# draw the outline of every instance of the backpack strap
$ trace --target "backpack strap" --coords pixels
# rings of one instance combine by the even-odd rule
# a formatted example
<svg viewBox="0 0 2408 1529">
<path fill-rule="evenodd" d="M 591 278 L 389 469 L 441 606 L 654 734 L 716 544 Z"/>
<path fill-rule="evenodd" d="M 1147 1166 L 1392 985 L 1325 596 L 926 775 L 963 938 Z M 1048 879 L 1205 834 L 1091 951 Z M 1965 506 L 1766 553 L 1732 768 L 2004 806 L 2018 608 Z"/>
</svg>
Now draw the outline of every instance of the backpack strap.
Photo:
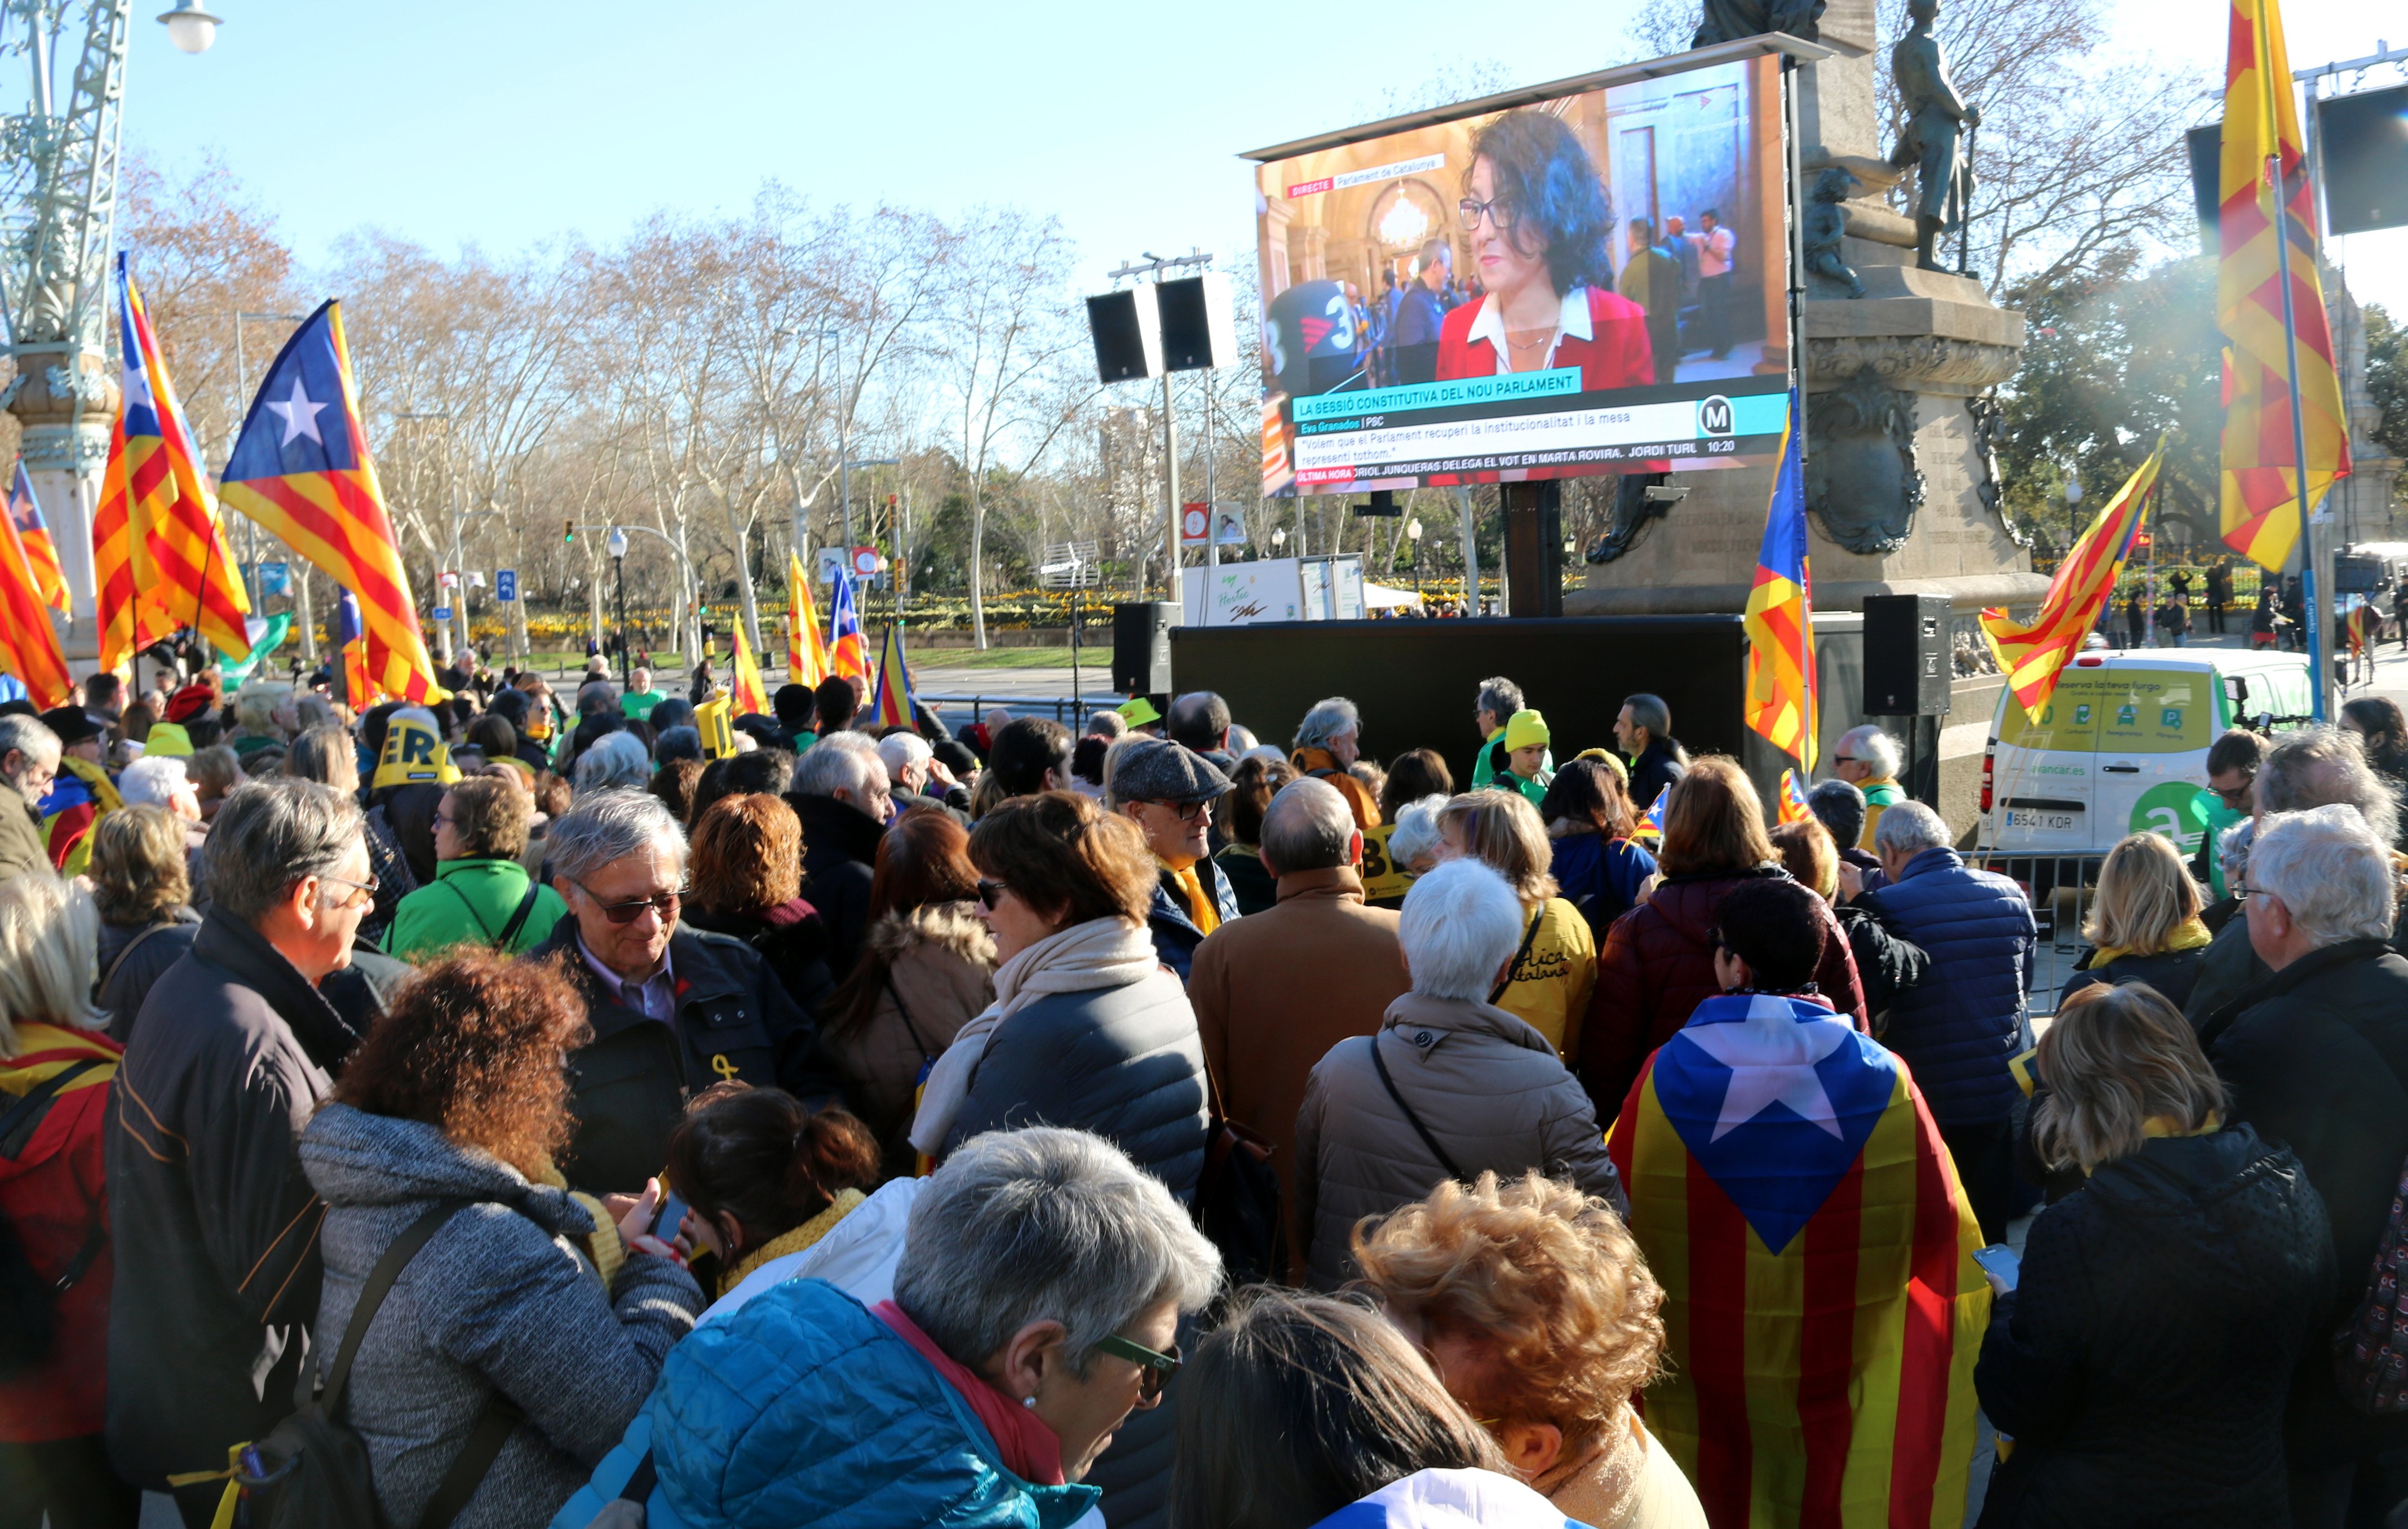
<svg viewBox="0 0 2408 1529">
<path fill-rule="evenodd" d="M 1456 1181 L 1468 1181 L 1469 1178 L 1457 1165 L 1405 1099 L 1394 1082 L 1382 1056 L 1379 1033 L 1371 1037 L 1373 1062 L 1379 1078 L 1389 1095 L 1445 1171 Z"/>
<path fill-rule="evenodd" d="M 146 927 L 122 948 L 94 989 L 95 993 L 106 990 L 130 956 L 152 936 L 165 929 L 176 926 L 175 921 L 163 921 Z"/>
<path fill-rule="evenodd" d="M 465 1508 L 512 1434 L 525 1417 L 522 1409 L 497 1390 L 491 1397 L 461 1451 L 436 1490 L 419 1522 L 418 1529 L 446 1529 Z"/>
<path fill-rule="evenodd" d="M 0 1156 L 13 1158 L 28 1143 L 12 1141 L 22 1129 L 30 1141 L 31 1131 L 24 1129 L 34 1123 L 50 1100 L 77 1078 L 104 1064 L 101 1058 L 85 1058 L 70 1064 L 32 1088 L 0 1116 Z"/>
<path fill-rule="evenodd" d="M 1505 976 L 1497 982 L 1488 998 L 1488 1003 L 1495 1007 L 1513 982 L 1513 971 L 1527 958 L 1545 911 L 1543 901 L 1533 912 L 1519 947 L 1505 971 Z"/>
<path fill-rule="evenodd" d="M 501 933 L 494 941 L 495 950 L 508 953 L 524 926 L 536 905 L 543 885 L 530 875 L 528 889 Z"/>
<path fill-rule="evenodd" d="M 346 1333 L 327 1375 L 322 1397 L 323 1413 L 331 1418 L 337 1412 L 351 1366 L 366 1331 L 403 1268 L 445 1223 L 469 1202 L 455 1200 L 441 1202 L 428 1208 L 396 1237 L 370 1271 L 347 1322 Z M 309 1404 L 308 1368 L 305 1364 L 298 1407 Z"/>
<path fill-rule="evenodd" d="M 480 932 L 490 943 L 498 948 L 504 941 L 495 937 L 492 931 L 485 923 L 471 899 L 454 883 L 447 879 L 438 879 L 435 884 L 449 890 L 460 901 Z"/>
</svg>

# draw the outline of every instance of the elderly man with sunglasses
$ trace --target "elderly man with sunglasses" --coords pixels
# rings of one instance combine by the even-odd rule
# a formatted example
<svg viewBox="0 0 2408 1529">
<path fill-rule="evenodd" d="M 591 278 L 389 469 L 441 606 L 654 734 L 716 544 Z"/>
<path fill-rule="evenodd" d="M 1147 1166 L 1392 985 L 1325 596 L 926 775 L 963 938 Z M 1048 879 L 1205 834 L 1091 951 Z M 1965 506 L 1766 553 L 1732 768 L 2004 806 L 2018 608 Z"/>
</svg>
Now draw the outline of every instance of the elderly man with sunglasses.
<svg viewBox="0 0 2408 1529">
<path fill-rule="evenodd" d="M 838 1087 L 821 1052 L 814 1020 L 796 1004 L 758 954 L 740 939 L 680 925 L 688 850 L 682 830 L 664 804 L 647 793 L 609 790 L 582 799 L 549 828 L 546 842 L 554 882 L 569 911 L 530 958 L 558 958 L 588 1003 L 590 1036 L 568 1059 L 576 1136 L 561 1167 L 572 1188 L 596 1193 L 638 1191 L 665 1164 L 666 1137 L 693 1094 L 724 1079 L 781 1088 L 816 1107 L 836 1101 Z"/>
<path fill-rule="evenodd" d="M 1209 851 L 1211 804 L 1233 789 L 1231 781 L 1200 754 L 1169 740 L 1140 738 L 1123 745 L 1112 760 L 1107 787 L 1111 809 L 1131 819 L 1144 834 L 1161 872 L 1147 922 L 1161 961 L 1185 983 L 1197 947 L 1224 922 L 1240 917 L 1233 889 Z"/>
</svg>

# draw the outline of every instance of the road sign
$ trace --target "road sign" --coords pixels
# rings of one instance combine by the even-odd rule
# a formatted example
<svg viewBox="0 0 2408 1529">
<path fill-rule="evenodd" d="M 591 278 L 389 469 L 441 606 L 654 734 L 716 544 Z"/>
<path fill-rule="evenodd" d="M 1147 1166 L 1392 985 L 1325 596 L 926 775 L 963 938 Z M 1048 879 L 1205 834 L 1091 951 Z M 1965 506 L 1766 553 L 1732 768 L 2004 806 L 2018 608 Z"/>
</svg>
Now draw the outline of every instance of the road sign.
<svg viewBox="0 0 2408 1529">
<path fill-rule="evenodd" d="M 856 578 L 872 578 L 880 571 L 881 560 L 878 550 L 874 546 L 856 546 L 851 550 L 851 570 Z"/>
<path fill-rule="evenodd" d="M 504 602 L 514 602 L 517 598 L 517 577 L 514 569 L 504 568 L 495 571 L 495 598 Z"/>
<path fill-rule="evenodd" d="M 449 622 L 452 617 L 452 609 L 448 606 L 437 606 L 432 608 L 431 616 L 432 620 L 437 622 Z"/>
<path fill-rule="evenodd" d="M 457 588 L 459 581 L 458 572 L 446 570 L 438 572 L 437 580 L 438 588 L 447 590 Z"/>
</svg>

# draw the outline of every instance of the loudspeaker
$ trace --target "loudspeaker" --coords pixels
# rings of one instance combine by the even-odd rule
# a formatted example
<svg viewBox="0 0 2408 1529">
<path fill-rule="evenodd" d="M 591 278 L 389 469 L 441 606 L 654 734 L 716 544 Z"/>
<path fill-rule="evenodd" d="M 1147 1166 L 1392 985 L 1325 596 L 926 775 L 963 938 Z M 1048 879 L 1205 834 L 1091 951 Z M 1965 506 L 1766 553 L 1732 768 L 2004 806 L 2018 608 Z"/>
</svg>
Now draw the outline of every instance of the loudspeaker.
<svg viewBox="0 0 2408 1529">
<path fill-rule="evenodd" d="M 1169 635 L 1178 607 L 1168 602 L 1119 603 L 1113 607 L 1113 650 L 1111 672 L 1113 688 L 1128 695 L 1167 694 L 1172 690 Z"/>
<path fill-rule="evenodd" d="M 1163 369 L 1173 371 L 1205 369 L 1240 361 L 1229 279 L 1225 274 L 1209 272 L 1193 278 L 1163 280 L 1155 284 Z"/>
<path fill-rule="evenodd" d="M 1945 596 L 1920 594 L 1866 596 L 1864 603 L 1863 713 L 1869 716 L 1939 716 L 1950 711 L 1954 659 L 1949 627 L 1950 603 Z"/>
<path fill-rule="evenodd" d="M 1086 303 L 1100 381 L 1109 382 L 1159 376 L 1164 369 L 1159 314 L 1154 290 L 1150 284 L 1087 297 Z"/>
</svg>

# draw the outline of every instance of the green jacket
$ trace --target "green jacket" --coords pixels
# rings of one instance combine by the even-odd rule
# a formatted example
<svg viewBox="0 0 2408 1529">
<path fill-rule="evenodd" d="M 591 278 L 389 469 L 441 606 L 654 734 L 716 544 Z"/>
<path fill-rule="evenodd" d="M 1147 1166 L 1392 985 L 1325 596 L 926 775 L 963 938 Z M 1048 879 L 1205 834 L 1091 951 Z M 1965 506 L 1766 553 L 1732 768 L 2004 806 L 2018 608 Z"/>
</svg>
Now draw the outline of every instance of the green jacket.
<svg viewBox="0 0 2408 1529">
<path fill-rule="evenodd" d="M 621 699 L 621 707 L 624 716 L 634 720 L 646 720 L 656 706 L 666 697 L 665 693 L 656 689 L 639 693 L 624 693 Z"/>
<path fill-rule="evenodd" d="M 1499 727 L 1489 735 L 1475 755 L 1469 789 L 1478 790 L 1488 786 L 1501 775 L 1510 774 L 1505 752 L 1501 747 L 1504 729 Z M 1541 774 L 1551 778 L 1555 766 L 1550 750 L 1541 755 Z"/>
<path fill-rule="evenodd" d="M 1503 790 L 1510 788 L 1519 792 L 1535 808 L 1542 803 L 1553 779 L 1552 772 L 1542 767 L 1540 777 L 1534 779 L 1526 779 L 1508 768 L 1493 776 L 1489 784 L 1493 789 Z"/>
<path fill-rule="evenodd" d="M 414 959 L 463 943 L 491 948 L 513 917 L 531 882 L 527 872 L 514 861 L 469 859 L 438 864 L 436 881 L 401 898 L 386 937 L 387 954 Z M 563 898 L 548 885 L 538 890 L 534 907 L 509 945 L 510 954 L 522 953 L 544 942 L 566 910 Z"/>
</svg>

